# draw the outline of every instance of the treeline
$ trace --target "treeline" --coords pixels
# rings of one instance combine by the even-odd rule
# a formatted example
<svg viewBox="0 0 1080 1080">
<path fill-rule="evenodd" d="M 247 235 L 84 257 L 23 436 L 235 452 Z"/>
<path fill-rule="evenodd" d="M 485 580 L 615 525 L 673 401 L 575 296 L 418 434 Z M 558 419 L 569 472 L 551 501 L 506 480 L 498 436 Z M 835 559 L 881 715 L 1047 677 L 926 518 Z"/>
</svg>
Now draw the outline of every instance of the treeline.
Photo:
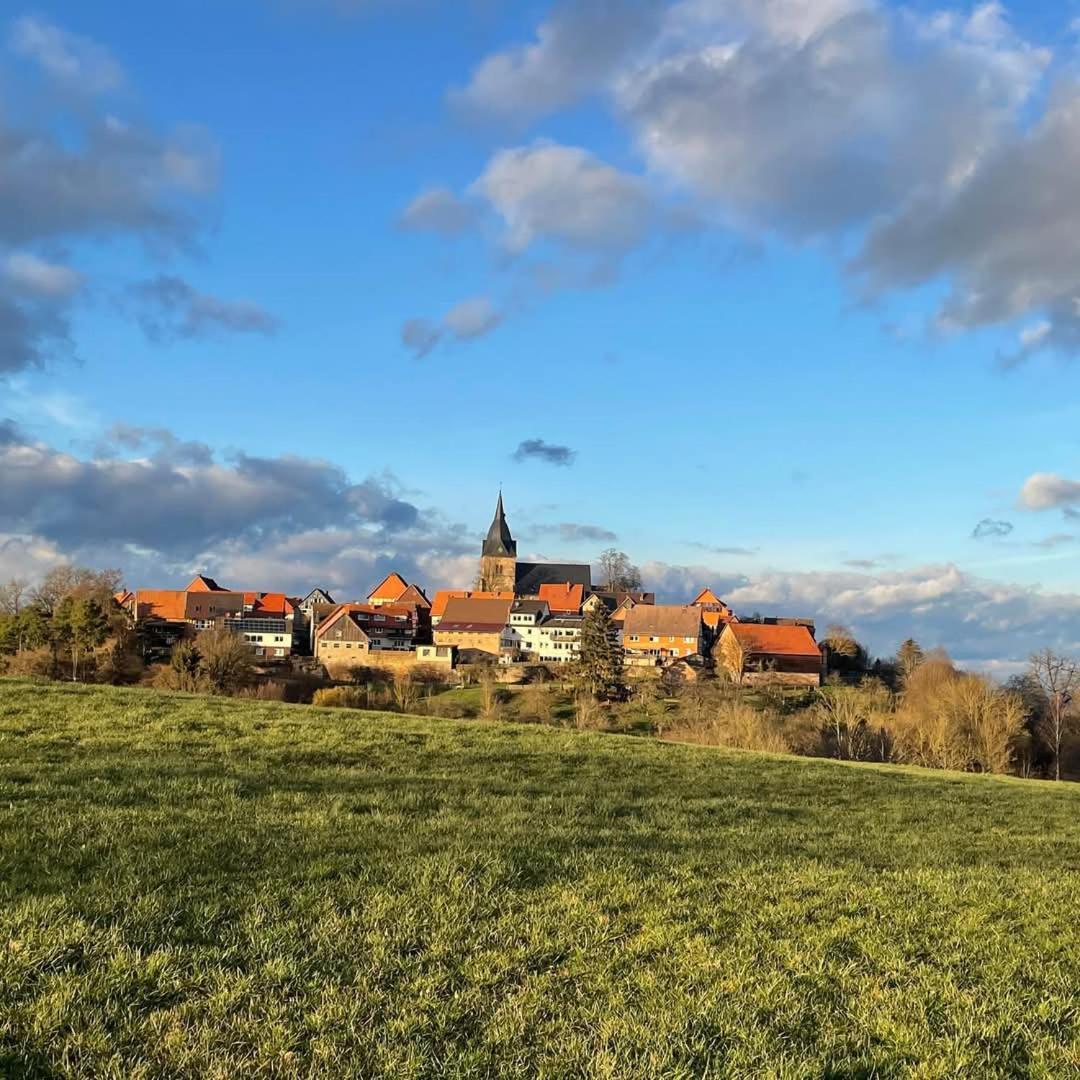
<svg viewBox="0 0 1080 1080">
<path fill-rule="evenodd" d="M 122 684 L 138 682 L 143 672 L 136 635 L 125 612 L 113 600 L 122 580 L 119 570 L 95 570 L 72 566 L 62 566 L 52 569 L 35 588 L 19 578 L 0 585 L 0 671 L 10 674 Z"/>
<path fill-rule="evenodd" d="M 580 657 L 576 663 L 526 669 L 526 685 L 512 689 L 503 684 L 504 672 L 494 661 L 449 671 L 424 667 L 396 673 L 358 665 L 333 687 L 314 676 L 292 676 L 288 680 L 259 678 L 248 645 L 227 630 L 208 630 L 177 643 L 165 663 L 147 667 L 137 628 L 112 598 L 121 584 L 119 571 L 56 567 L 34 589 L 16 579 L 0 587 L 0 670 L 9 674 L 125 684 L 142 683 L 165 689 L 309 702 L 319 705 L 573 725 L 578 728 L 629 732 L 737 748 L 1046 778 L 1080 778 L 1080 663 L 1047 649 L 1031 657 L 1026 671 L 1002 685 L 985 676 L 959 670 L 942 650 L 926 652 L 911 638 L 892 657 L 875 660 L 847 628 L 830 627 L 824 639 L 831 673 L 821 689 L 790 690 L 778 683 L 743 687 L 726 676 L 722 666 L 688 679 L 679 665 L 645 676 L 626 672 L 609 617 L 602 607 L 584 619 Z M 465 696 L 445 692 L 464 685 L 478 688 Z"/>
<path fill-rule="evenodd" d="M 794 692 L 778 686 L 740 687 L 721 677 L 695 682 L 676 691 L 676 706 L 664 719 L 666 737 L 765 751 L 778 751 L 851 760 L 912 764 L 926 767 L 1047 778 L 1080 778 L 1080 716 L 1072 701 L 1080 687 L 1080 669 L 1075 662 L 1047 650 L 1031 657 L 1026 671 L 1002 685 L 986 676 L 959 670 L 943 650 L 925 651 L 911 639 L 903 643 L 894 658 L 870 663 L 861 645 L 842 654 L 851 662 L 834 671 L 820 690 Z"/>
</svg>

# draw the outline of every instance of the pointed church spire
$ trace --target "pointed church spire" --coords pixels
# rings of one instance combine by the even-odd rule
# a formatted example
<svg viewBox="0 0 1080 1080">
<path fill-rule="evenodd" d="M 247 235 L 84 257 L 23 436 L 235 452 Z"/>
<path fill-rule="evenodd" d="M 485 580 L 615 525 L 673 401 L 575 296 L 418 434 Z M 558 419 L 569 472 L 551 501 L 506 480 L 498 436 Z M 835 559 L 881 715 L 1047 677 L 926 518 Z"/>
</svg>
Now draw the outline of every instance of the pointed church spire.
<svg viewBox="0 0 1080 1080">
<path fill-rule="evenodd" d="M 483 546 L 482 552 L 483 556 L 510 557 L 516 557 L 516 543 L 511 534 L 505 516 L 502 493 L 500 488 L 495 514 Z"/>
</svg>

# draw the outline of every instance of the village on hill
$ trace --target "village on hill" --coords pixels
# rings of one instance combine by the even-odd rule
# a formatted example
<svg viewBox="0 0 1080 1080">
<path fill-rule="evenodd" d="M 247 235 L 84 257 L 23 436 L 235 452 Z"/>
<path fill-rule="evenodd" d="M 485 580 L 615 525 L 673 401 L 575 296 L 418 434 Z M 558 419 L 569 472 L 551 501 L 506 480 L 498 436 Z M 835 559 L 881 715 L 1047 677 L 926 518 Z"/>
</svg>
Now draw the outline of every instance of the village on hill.
<svg viewBox="0 0 1080 1080">
<path fill-rule="evenodd" d="M 474 589 L 439 589 L 430 598 L 423 587 L 392 571 L 362 600 L 338 603 L 325 588 L 315 587 L 303 598 L 280 593 L 232 590 L 201 574 L 181 590 L 139 589 L 121 591 L 115 599 L 137 626 L 163 649 L 202 630 L 225 629 L 240 637 L 260 664 L 287 664 L 299 657 L 312 657 L 333 677 L 361 664 L 402 672 L 422 665 L 451 670 L 468 664 L 564 665 L 580 658 L 587 619 L 597 620 L 628 671 L 639 676 L 674 668 L 688 681 L 717 670 L 741 685 L 819 686 L 827 661 L 811 620 L 780 617 L 742 619 L 707 585 L 684 604 L 657 604 L 655 594 L 644 590 L 625 559 L 616 558 L 603 582 L 594 583 L 592 566 L 582 563 L 531 562 L 519 559 L 500 491 L 495 513 L 481 550 Z"/>
</svg>

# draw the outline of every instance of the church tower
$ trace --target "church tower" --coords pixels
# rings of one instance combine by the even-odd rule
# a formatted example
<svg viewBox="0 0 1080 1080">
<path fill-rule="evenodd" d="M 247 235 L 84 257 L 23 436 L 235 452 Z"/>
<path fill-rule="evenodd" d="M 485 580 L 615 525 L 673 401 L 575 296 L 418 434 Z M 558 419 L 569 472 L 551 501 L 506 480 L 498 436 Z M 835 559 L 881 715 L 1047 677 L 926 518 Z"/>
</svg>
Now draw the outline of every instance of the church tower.
<svg viewBox="0 0 1080 1080">
<path fill-rule="evenodd" d="M 514 591 L 516 582 L 517 547 L 506 522 L 501 491 L 500 491 L 494 517 L 483 545 L 478 583 L 482 591 Z"/>
</svg>

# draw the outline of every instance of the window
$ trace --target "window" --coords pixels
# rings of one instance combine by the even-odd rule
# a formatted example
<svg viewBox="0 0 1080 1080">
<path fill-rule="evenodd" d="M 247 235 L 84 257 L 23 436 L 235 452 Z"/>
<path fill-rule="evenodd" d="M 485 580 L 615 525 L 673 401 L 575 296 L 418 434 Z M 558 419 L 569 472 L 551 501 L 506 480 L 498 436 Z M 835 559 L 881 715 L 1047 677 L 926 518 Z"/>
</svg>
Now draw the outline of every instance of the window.
<svg viewBox="0 0 1080 1080">
<path fill-rule="evenodd" d="M 690 636 L 687 636 L 683 638 L 685 644 L 693 644 L 694 638 Z"/>
</svg>

